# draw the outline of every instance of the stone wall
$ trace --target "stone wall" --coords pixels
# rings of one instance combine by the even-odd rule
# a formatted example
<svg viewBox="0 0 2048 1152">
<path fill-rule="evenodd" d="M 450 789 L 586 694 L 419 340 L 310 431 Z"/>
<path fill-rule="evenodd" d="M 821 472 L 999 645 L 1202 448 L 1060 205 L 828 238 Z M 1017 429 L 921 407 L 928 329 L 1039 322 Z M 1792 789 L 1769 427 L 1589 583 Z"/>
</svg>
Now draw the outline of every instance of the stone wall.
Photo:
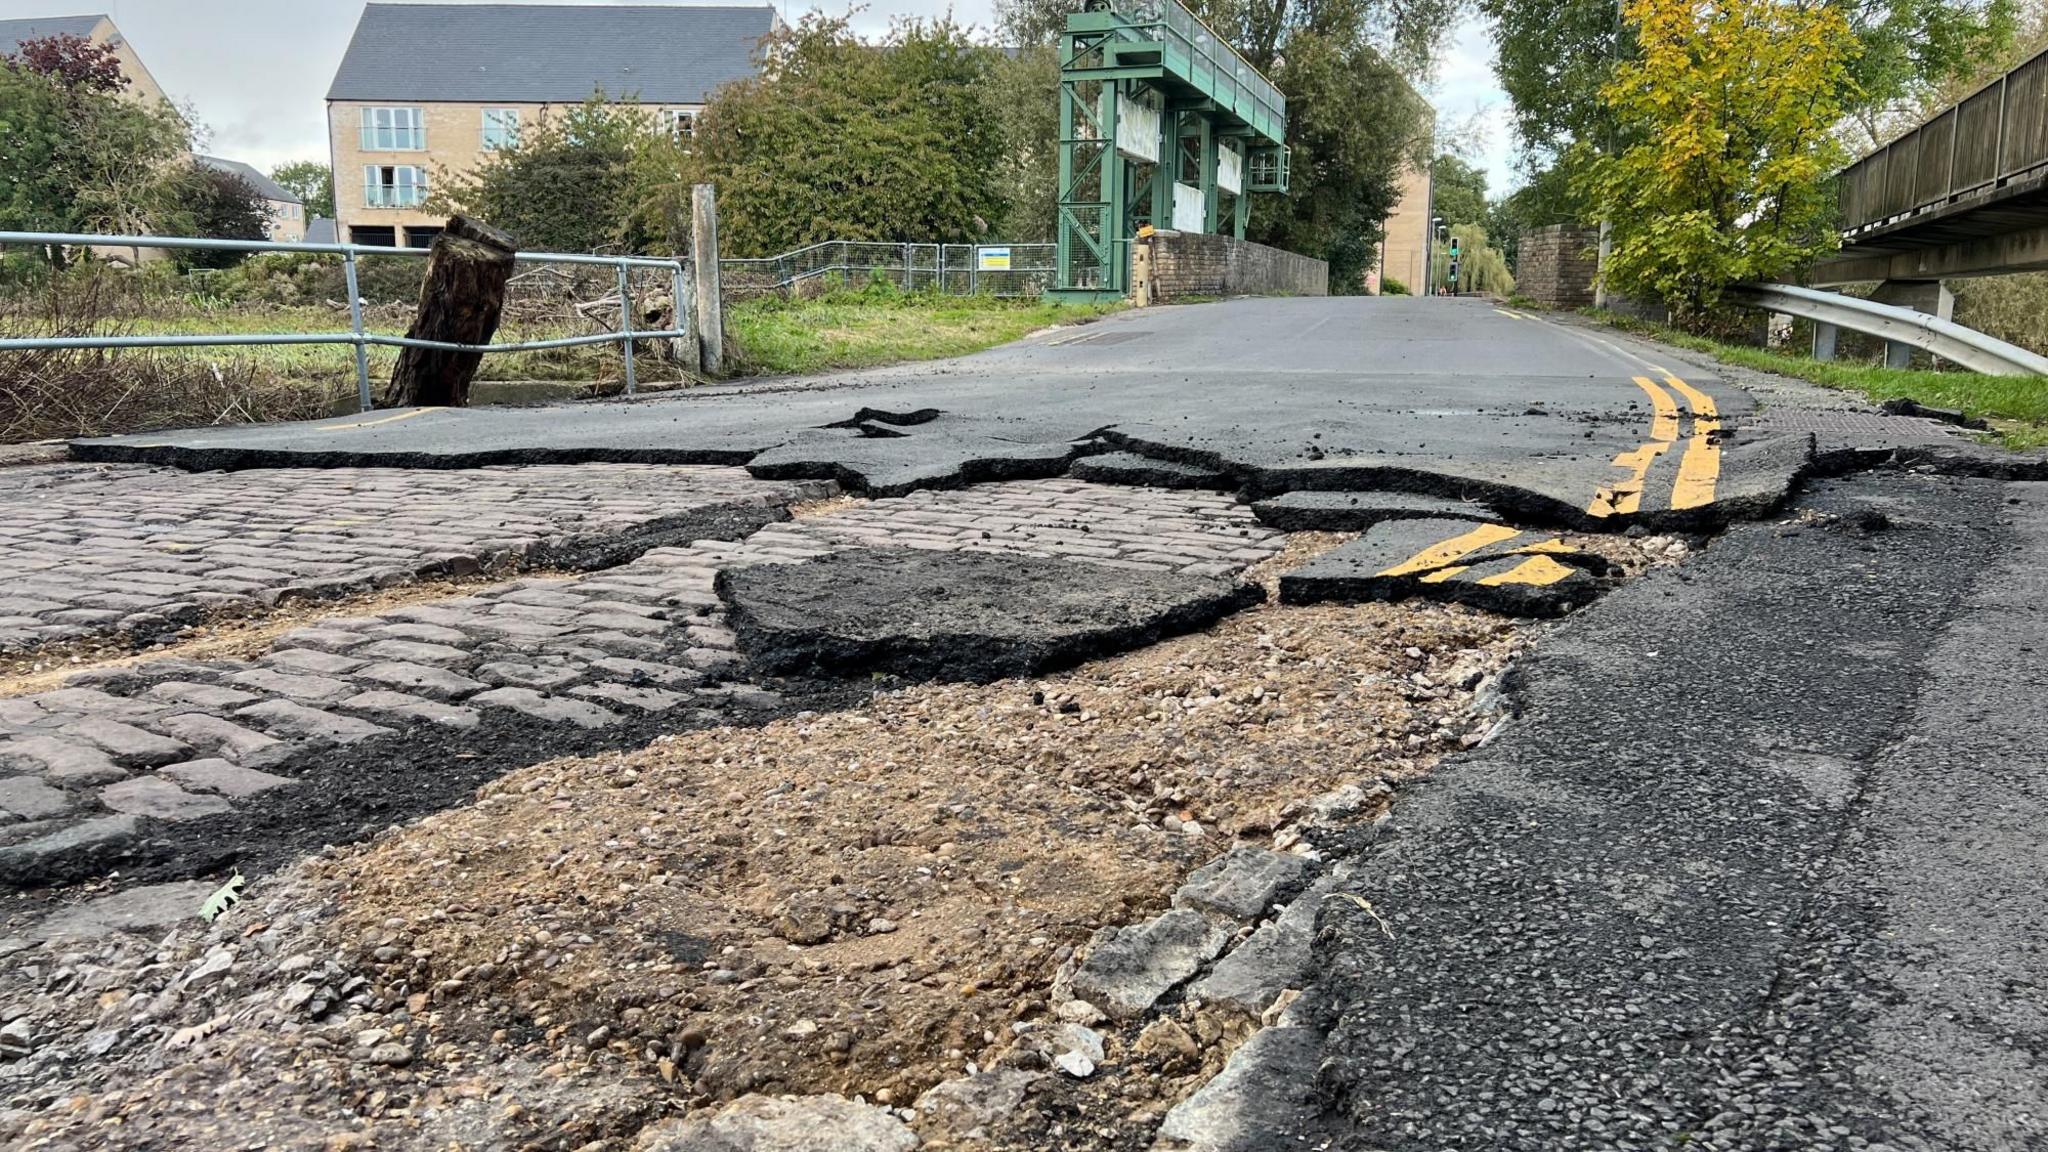
<svg viewBox="0 0 2048 1152">
<path fill-rule="evenodd" d="M 1590 307 L 1594 301 L 1593 285 L 1597 269 L 1597 229 L 1558 224 L 1536 229 L 1522 234 L 1515 274 L 1517 292 L 1547 307 L 1566 309 Z"/>
<path fill-rule="evenodd" d="M 1138 244 L 1137 264 L 1141 303 L 1162 303 L 1194 297 L 1236 295 L 1328 295 L 1329 272 L 1327 262 L 1227 236 L 1160 230 Z"/>
</svg>

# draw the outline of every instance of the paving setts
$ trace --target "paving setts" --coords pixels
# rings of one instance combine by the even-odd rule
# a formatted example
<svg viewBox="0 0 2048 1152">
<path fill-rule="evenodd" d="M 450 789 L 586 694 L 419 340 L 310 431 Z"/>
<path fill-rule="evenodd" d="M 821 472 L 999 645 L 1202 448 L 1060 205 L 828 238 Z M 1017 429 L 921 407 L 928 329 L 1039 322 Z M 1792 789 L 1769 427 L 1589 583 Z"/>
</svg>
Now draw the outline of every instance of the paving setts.
<svg viewBox="0 0 2048 1152">
<path fill-rule="evenodd" d="M 218 612 L 246 611 L 275 603 L 285 595 L 333 596 L 398 583 L 423 575 L 459 575 L 535 563 L 581 564 L 586 549 L 623 543 L 723 501 L 785 502 L 789 486 L 756 480 L 738 468 L 609 464 L 502 467 L 450 472 L 370 468 L 254 470 L 226 473 L 195 473 L 142 466 L 63 464 L 0 472 L 0 654 L 113 633 L 156 634 Z"/>
<path fill-rule="evenodd" d="M 651 551 L 630 564 L 572 579 L 528 579 L 372 616 L 327 619 L 284 635 L 256 660 L 161 660 L 80 674 L 59 690 L 0 700 L 0 879 L 33 883 L 73 860 L 106 856 L 159 823 L 183 823 L 229 812 L 244 798 L 292 786 L 294 774 L 318 770 L 321 752 L 391 735 L 416 724 L 467 731 L 508 712 L 549 724 L 599 730 L 626 718 L 720 705 L 776 707 L 775 693 L 737 680 L 746 672 L 714 586 L 720 570 L 804 560 L 865 544 L 948 550 L 992 549 L 1066 555 L 1097 565 L 1225 575 L 1276 552 L 1281 539 L 1224 496 L 1045 480 L 856 505 L 830 517 L 771 525 L 742 542 L 705 541 Z M 825 494 L 829 484 L 776 485 L 785 500 Z"/>
</svg>

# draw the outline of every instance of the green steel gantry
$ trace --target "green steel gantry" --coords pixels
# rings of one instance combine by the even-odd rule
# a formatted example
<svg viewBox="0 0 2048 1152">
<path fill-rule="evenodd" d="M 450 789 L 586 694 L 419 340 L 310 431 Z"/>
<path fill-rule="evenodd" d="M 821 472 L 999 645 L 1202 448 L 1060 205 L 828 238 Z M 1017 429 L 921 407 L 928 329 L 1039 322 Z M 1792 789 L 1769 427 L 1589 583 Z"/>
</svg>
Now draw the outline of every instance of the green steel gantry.
<svg viewBox="0 0 2048 1152">
<path fill-rule="evenodd" d="M 1225 196 L 1231 232 L 1242 239 L 1249 218 L 1250 192 L 1286 192 L 1289 172 L 1285 100 L 1277 88 L 1176 0 L 1086 0 L 1085 10 L 1069 15 L 1062 49 L 1056 299 L 1118 298 L 1129 292 L 1131 242 L 1143 226 L 1213 233 L 1222 226 Z"/>
</svg>

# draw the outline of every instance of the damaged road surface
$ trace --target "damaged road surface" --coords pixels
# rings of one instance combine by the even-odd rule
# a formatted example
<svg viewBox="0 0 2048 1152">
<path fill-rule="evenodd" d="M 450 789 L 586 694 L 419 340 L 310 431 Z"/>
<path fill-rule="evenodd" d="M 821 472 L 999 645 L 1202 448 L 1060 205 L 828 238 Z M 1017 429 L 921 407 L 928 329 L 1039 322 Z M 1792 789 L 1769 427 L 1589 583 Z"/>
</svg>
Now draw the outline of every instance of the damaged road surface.
<svg viewBox="0 0 2048 1152">
<path fill-rule="evenodd" d="M 829 479 L 874 496 L 1003 479 L 1059 475 L 1094 453 L 1120 458 L 1083 469 L 1094 478 L 1175 488 L 1200 482 L 1266 496 L 1299 489 L 1402 490 L 1486 502 L 1497 513 L 1543 525 L 1590 527 L 1618 517 L 1663 528 L 1712 525 L 1774 505 L 1809 458 L 1810 433 L 1750 428 L 1751 400 L 1707 371 L 1612 337 L 1499 312 L 1482 300 L 1325 298 L 1233 301 L 1214 306 L 1151 309 L 1040 336 L 962 360 L 850 374 L 799 387 L 769 384 L 705 390 L 629 403 L 518 409 L 416 410 L 398 415 L 109 438 L 74 445 L 83 460 L 171 463 L 188 468 L 371 465 L 423 468 L 602 461 L 743 464 L 764 479 Z"/>
<path fill-rule="evenodd" d="M 1753 373 L 1739 386 L 1666 350 L 1465 300 L 1296 299 L 1146 310 L 941 364 L 538 410 L 433 411 L 79 442 L 73 462 L 0 475 L 0 1145 L 30 1149 L 489 1149 L 678 1152 L 1786 1149 L 2003 1151 L 2042 1142 L 2043 716 L 2044 463 Z"/>
</svg>

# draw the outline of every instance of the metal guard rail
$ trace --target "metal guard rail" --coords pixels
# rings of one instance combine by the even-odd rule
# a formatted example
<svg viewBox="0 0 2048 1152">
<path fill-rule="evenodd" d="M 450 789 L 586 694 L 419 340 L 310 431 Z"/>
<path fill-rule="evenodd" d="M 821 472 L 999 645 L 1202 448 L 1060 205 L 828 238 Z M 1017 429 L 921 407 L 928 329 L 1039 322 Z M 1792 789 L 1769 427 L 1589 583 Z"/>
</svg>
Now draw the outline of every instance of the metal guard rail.
<svg viewBox="0 0 2048 1152">
<path fill-rule="evenodd" d="M 1739 305 L 1804 318 L 1923 349 L 1974 371 L 1998 375 L 2048 375 L 2048 358 L 1937 316 L 1909 309 L 1836 293 L 1783 284 L 1741 284 L 1728 290 L 1728 298 Z"/>
<path fill-rule="evenodd" d="M 351 331 L 323 333 L 168 334 L 161 335 L 0 338 L 0 351 L 235 346 L 323 345 L 347 344 L 355 347 L 360 410 L 373 408 L 366 349 L 376 346 L 482 353 L 536 351 L 609 343 L 624 344 L 624 388 L 629 397 L 637 391 L 633 344 L 639 340 L 686 339 L 691 335 L 682 325 L 687 315 L 688 278 L 683 260 L 669 258 L 568 253 L 518 252 L 518 262 L 609 266 L 617 268 L 622 324 L 619 332 L 510 343 L 479 345 L 390 336 L 364 331 L 356 263 L 359 256 L 428 256 L 431 249 L 368 245 L 234 240 L 188 237 L 110 235 L 0 231 L 0 245 L 171 249 L 336 255 L 343 256 L 351 322 Z M 635 331 L 629 271 L 634 268 L 664 269 L 671 273 L 676 328 Z"/>
</svg>

